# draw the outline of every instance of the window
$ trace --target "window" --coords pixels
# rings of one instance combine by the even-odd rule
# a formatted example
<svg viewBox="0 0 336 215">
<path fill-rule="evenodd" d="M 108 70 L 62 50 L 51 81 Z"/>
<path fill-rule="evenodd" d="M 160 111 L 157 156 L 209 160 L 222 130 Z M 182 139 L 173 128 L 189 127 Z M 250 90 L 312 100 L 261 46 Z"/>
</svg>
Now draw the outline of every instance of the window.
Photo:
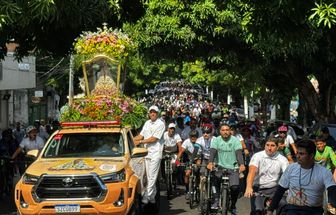
<svg viewBox="0 0 336 215">
<path fill-rule="evenodd" d="M 132 153 L 133 149 L 135 146 L 133 140 L 133 134 L 132 136 L 131 132 L 127 132 L 127 136 L 128 142 L 130 153 Z"/>
<path fill-rule="evenodd" d="M 43 157 L 47 158 L 56 157 L 116 157 L 124 155 L 124 141 L 121 133 L 82 133 L 80 134 L 70 134 L 56 135 L 52 141 L 48 145 L 44 153 Z"/>
</svg>

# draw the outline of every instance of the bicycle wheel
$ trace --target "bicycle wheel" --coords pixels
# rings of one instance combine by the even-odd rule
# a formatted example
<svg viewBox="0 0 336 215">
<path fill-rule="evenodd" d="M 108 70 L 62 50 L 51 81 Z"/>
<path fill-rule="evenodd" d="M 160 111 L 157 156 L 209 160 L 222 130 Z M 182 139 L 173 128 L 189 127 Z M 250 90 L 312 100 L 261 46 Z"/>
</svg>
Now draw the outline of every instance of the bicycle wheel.
<svg viewBox="0 0 336 215">
<path fill-rule="evenodd" d="M 224 188 L 223 187 L 221 194 L 221 214 L 223 215 L 227 215 L 228 213 L 228 208 L 229 210 L 228 205 L 229 201 L 228 194 L 228 189 Z"/>
<path fill-rule="evenodd" d="M 201 178 L 199 189 L 200 195 L 200 199 L 199 203 L 200 207 L 200 211 L 202 215 L 206 215 L 209 214 L 210 208 L 210 204 L 208 204 L 209 200 L 208 202 L 207 189 L 207 178 L 203 178 L 202 180 Z"/>
<path fill-rule="evenodd" d="M 194 198 L 194 190 L 195 192 L 194 187 L 194 176 L 190 176 L 189 181 L 189 193 L 186 195 L 189 195 L 189 204 L 191 210 L 193 208 L 195 199 Z"/>
<path fill-rule="evenodd" d="M 166 177 L 167 194 L 167 197 L 169 200 L 172 194 L 172 175 L 170 166 L 167 161 L 166 165 L 167 163 L 166 174 L 167 174 Z"/>
</svg>

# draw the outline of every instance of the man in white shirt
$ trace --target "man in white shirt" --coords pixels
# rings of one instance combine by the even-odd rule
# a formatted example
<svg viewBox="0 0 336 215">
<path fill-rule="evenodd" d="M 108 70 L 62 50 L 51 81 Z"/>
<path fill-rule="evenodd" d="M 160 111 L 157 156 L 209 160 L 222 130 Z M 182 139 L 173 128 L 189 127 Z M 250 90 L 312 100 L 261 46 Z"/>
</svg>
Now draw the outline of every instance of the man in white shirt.
<svg viewBox="0 0 336 215">
<path fill-rule="evenodd" d="M 164 134 L 163 136 L 164 146 L 164 153 L 169 154 L 171 155 L 171 159 L 170 161 L 172 166 L 173 172 L 173 177 L 176 178 L 176 167 L 175 163 L 179 149 L 181 148 L 182 142 L 180 135 L 175 132 L 176 125 L 174 123 L 170 123 L 167 130 Z M 162 177 L 165 178 L 165 169 L 164 162 L 162 162 L 161 167 L 161 169 Z"/>
<path fill-rule="evenodd" d="M 266 196 L 272 197 L 275 192 L 278 182 L 282 174 L 285 170 L 289 164 L 287 158 L 283 156 L 277 151 L 279 142 L 277 138 L 271 136 L 267 141 L 265 145 L 265 150 L 258 152 L 253 155 L 249 164 L 249 172 L 247 178 L 247 184 L 245 193 L 245 197 L 251 198 L 251 215 L 261 214 L 264 209 L 264 196 L 256 196 L 252 193 L 260 193 Z"/>
<path fill-rule="evenodd" d="M 289 165 L 280 179 L 275 193 L 272 198 L 272 202 L 267 212 L 267 215 L 271 215 L 276 208 L 285 191 L 288 190 L 286 210 L 286 215 L 322 215 L 324 211 L 323 208 L 324 191 L 328 190 L 328 200 L 334 208 L 336 205 L 336 185 L 331 172 L 323 166 L 316 164 L 314 159 L 316 152 L 316 147 L 314 141 L 303 139 L 297 143 L 297 147 L 298 151 L 297 156 L 297 162 Z"/>
<path fill-rule="evenodd" d="M 145 205 L 149 203 L 155 204 L 155 197 L 157 192 L 156 187 L 156 182 L 158 174 L 160 167 L 160 163 L 162 158 L 163 144 L 161 139 L 165 130 L 165 126 L 164 122 L 158 118 L 159 110 L 157 106 L 151 106 L 149 109 L 149 117 L 150 119 L 146 121 L 139 135 L 134 137 L 134 141 L 135 145 L 144 144 L 144 147 L 148 149 L 148 154 L 145 159 L 146 172 L 147 176 L 148 182 L 142 201 Z"/>
<path fill-rule="evenodd" d="M 178 152 L 178 150 L 181 146 L 182 142 L 182 140 L 179 134 L 175 132 L 176 125 L 174 123 L 170 123 L 167 130 L 164 134 L 163 136 L 164 144 L 164 151 L 170 153 Z"/>
<path fill-rule="evenodd" d="M 34 126 L 28 126 L 26 130 L 27 134 L 28 137 L 24 138 L 21 142 L 19 146 L 12 156 L 12 159 L 15 159 L 24 149 L 26 152 L 28 151 L 36 149 L 40 150 L 44 147 L 44 143 L 43 139 L 38 136 L 37 135 L 38 131 L 37 130 Z"/>
<path fill-rule="evenodd" d="M 212 141 L 216 138 L 213 135 L 213 129 L 211 125 L 205 125 L 202 130 L 203 134 L 202 137 L 198 138 L 198 139 L 196 142 L 200 144 L 202 148 L 202 163 L 201 172 L 202 174 L 205 173 L 206 169 L 205 167 L 207 166 L 210 156 L 210 149 Z"/>
</svg>

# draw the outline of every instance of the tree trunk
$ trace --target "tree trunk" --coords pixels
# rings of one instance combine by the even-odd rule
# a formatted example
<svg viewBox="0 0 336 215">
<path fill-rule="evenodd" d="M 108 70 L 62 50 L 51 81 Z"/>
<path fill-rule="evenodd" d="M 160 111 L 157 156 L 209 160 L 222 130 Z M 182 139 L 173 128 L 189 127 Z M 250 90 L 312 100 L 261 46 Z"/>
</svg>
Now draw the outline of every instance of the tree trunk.
<svg viewBox="0 0 336 215">
<path fill-rule="evenodd" d="M 327 122 L 334 122 L 335 120 L 335 107 L 333 95 L 332 91 L 333 89 L 334 84 L 331 81 L 324 77 L 318 79 L 319 87 L 319 93 L 320 97 L 319 98 L 320 108 L 320 112 L 323 117 L 322 121 Z"/>
</svg>

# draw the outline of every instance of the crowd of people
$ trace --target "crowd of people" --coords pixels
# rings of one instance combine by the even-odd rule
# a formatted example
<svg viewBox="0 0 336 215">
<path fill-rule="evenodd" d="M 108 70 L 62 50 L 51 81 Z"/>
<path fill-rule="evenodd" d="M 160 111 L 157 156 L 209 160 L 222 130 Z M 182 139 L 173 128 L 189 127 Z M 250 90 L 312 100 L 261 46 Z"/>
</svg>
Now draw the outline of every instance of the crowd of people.
<svg viewBox="0 0 336 215">
<path fill-rule="evenodd" d="M 33 125 L 27 126 L 25 129 L 20 122 L 17 122 L 14 129 L 9 128 L 5 129 L 1 132 L 0 144 L 0 148 L 1 170 L 1 176 L 6 178 L 6 183 L 11 183 L 13 180 L 14 174 L 22 175 L 29 164 L 32 160 L 24 155 L 30 150 L 36 149 L 41 150 L 51 134 L 58 128 L 58 123 L 54 123 L 53 129 L 49 129 L 52 127 L 45 126 L 40 123 L 40 121 L 35 121 Z M 0 199 L 4 193 L 5 194 L 9 195 L 11 190 L 5 189 L 0 189 Z"/>
<path fill-rule="evenodd" d="M 172 162 L 175 170 L 182 163 L 194 164 L 199 167 L 199 177 L 204 177 L 204 171 L 213 171 L 217 165 L 216 174 L 217 178 L 213 182 L 215 191 L 212 200 L 211 209 L 215 210 L 219 208 L 219 194 L 221 175 L 221 169 L 229 169 L 229 178 L 231 201 L 230 210 L 232 214 L 237 214 L 236 203 L 238 198 L 243 195 L 251 200 L 251 214 L 262 214 L 265 209 L 263 200 L 265 196 L 270 196 L 273 200 L 266 214 L 272 214 L 277 208 L 279 214 L 323 214 L 324 207 L 331 209 L 335 208 L 336 186 L 336 157 L 334 148 L 327 146 L 327 136 L 319 135 L 314 140 L 304 139 L 297 141 L 291 134 L 290 127 L 284 124 L 276 128 L 275 132 L 270 132 L 263 142 L 260 137 L 260 126 L 254 121 L 241 123 L 233 111 L 226 111 L 214 114 L 214 109 L 210 108 L 211 103 L 204 102 L 205 106 L 200 111 L 198 116 L 190 109 L 183 110 L 184 104 L 177 107 L 171 106 L 161 111 L 159 107 L 155 105 L 149 108 L 149 118 L 139 135 L 134 138 L 136 145 L 142 145 L 148 149 L 148 155 L 146 159 L 146 171 L 148 175 L 149 185 L 143 199 L 143 204 L 155 204 L 154 196 L 156 192 L 155 183 L 159 175 L 160 161 L 164 153 L 171 153 L 174 158 Z M 185 196 L 188 200 L 191 192 L 188 185 L 190 172 L 188 168 L 184 173 Z M 219 123 L 214 123 L 215 119 L 219 119 Z M 164 108 L 168 106 L 160 106 Z"/>
<path fill-rule="evenodd" d="M 220 208 L 220 193 L 221 179 L 224 169 L 228 170 L 231 200 L 230 210 L 232 215 L 237 213 L 236 203 L 239 197 L 244 196 L 251 199 L 251 214 L 263 214 L 265 196 L 270 196 L 273 200 L 266 214 L 272 214 L 275 209 L 280 214 L 323 214 L 324 206 L 332 210 L 336 205 L 335 199 L 336 195 L 336 157 L 335 153 L 336 145 L 335 140 L 329 135 L 326 127 L 322 129 L 322 135 L 318 135 L 314 140 L 308 139 L 298 140 L 294 130 L 289 126 L 284 124 L 269 131 L 263 131 L 260 121 L 256 117 L 246 120 L 240 117 L 235 107 L 222 103 L 210 103 L 199 89 L 180 82 L 166 82 L 156 89 L 157 93 L 142 99 L 146 104 L 151 104 L 148 110 L 149 118 L 143 126 L 138 135 L 134 137 L 134 144 L 148 149 L 148 154 L 145 158 L 145 165 L 148 182 L 141 202 L 146 205 L 155 204 L 157 191 L 156 183 L 159 177 L 162 158 L 165 153 L 171 153 L 173 169 L 177 170 L 181 164 L 194 164 L 198 167 L 198 176 L 204 179 L 206 171 L 216 171 L 213 183 L 213 195 L 211 201 L 211 209 L 216 210 Z M 22 165 L 25 151 L 42 148 L 52 132 L 58 128 L 58 123 L 51 127 L 42 125 L 37 120 L 33 125 L 23 129 L 20 123 L 16 123 L 16 128 L 3 130 L 0 142 L 0 158 L 12 160 L 15 165 L 9 177 L 13 176 L 14 172 L 23 173 L 25 166 Z M 187 200 L 190 196 L 189 183 L 190 169 L 186 169 L 181 183 L 185 186 L 185 194 Z"/>
</svg>

